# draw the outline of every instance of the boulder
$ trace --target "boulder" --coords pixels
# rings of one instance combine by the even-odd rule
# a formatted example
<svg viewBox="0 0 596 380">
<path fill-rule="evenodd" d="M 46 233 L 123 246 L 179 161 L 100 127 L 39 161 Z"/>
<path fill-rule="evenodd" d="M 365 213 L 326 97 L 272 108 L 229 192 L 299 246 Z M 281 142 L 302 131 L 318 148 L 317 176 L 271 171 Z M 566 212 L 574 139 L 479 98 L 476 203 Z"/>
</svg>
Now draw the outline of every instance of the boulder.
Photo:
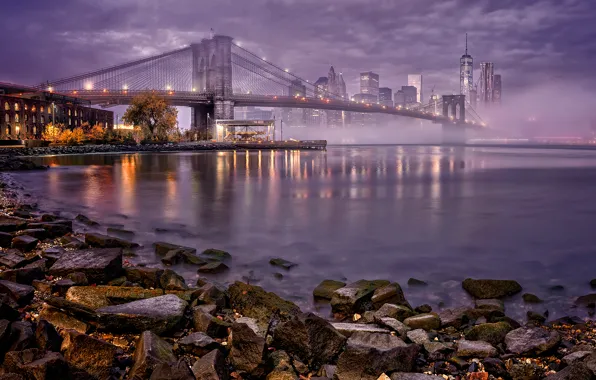
<svg viewBox="0 0 596 380">
<path fill-rule="evenodd" d="M 524 302 L 529 303 L 541 303 L 544 301 L 535 295 L 530 293 L 526 293 L 522 295 Z"/>
<path fill-rule="evenodd" d="M 27 221 L 23 219 L 19 218 L 15 218 L 6 216 L 0 216 L 0 232 L 13 232 L 27 228 Z"/>
<path fill-rule="evenodd" d="M 568 366 L 562 370 L 554 374 L 549 375 L 546 379 L 549 380 L 589 380 L 596 379 L 595 375 L 589 367 L 585 363 L 577 362 L 573 364 Z"/>
<path fill-rule="evenodd" d="M 46 230 L 42 228 L 38 228 L 34 229 L 29 229 L 23 230 L 18 232 L 17 235 L 20 236 L 24 235 L 32 237 L 39 240 L 43 240 L 47 238 L 48 234 Z"/>
<path fill-rule="evenodd" d="M 184 337 L 177 342 L 177 344 L 181 351 L 187 353 L 192 353 L 192 354 L 200 357 L 210 352 L 215 349 L 220 349 L 222 348 L 221 344 L 217 342 L 205 333 L 201 332 L 196 332 Z"/>
<path fill-rule="evenodd" d="M 108 248 L 104 249 L 91 249 L 65 252 L 49 270 L 50 274 L 56 276 L 67 276 L 69 273 L 78 272 L 84 273 L 90 283 L 99 283 L 106 282 L 114 278 L 119 277 L 122 271 L 122 250 L 118 248 Z"/>
<path fill-rule="evenodd" d="M 85 243 L 92 247 L 107 248 L 134 248 L 139 246 L 139 243 L 132 242 L 119 238 L 101 234 L 97 233 L 85 233 Z"/>
<path fill-rule="evenodd" d="M 26 265 L 31 261 L 24 257 L 19 254 L 16 254 L 17 250 L 14 250 L 14 253 L 9 251 L 0 252 L 0 265 L 10 268 L 19 268 Z M 11 242 L 12 245 L 12 239 Z"/>
<path fill-rule="evenodd" d="M 522 291 L 522 287 L 518 282 L 511 280 L 473 279 L 469 278 L 463 281 L 462 286 L 469 294 L 475 298 L 482 299 L 502 298 L 508 296 L 513 295 Z"/>
<path fill-rule="evenodd" d="M 176 249 L 167 252 L 161 261 L 167 265 L 172 265 L 180 263 L 185 263 L 197 265 L 203 265 L 207 264 L 207 261 L 195 255 L 195 250 L 191 251 L 187 249 Z"/>
<path fill-rule="evenodd" d="M 201 256 L 211 259 L 217 260 L 219 261 L 231 259 L 231 254 L 225 251 L 217 249 L 210 248 L 205 250 L 201 253 Z"/>
<path fill-rule="evenodd" d="M 496 346 L 504 341 L 506 335 L 513 329 L 508 323 L 504 322 L 498 322 L 496 323 L 488 323 L 477 325 L 471 328 L 465 335 L 467 340 L 474 341 L 485 341 L 491 344 Z"/>
<path fill-rule="evenodd" d="M 549 351 L 557 346 L 561 339 L 560 335 L 555 331 L 548 331 L 539 327 L 522 327 L 509 332 L 505 337 L 505 343 L 508 351 L 520 355 L 539 355 Z"/>
<path fill-rule="evenodd" d="M 584 358 L 592 354 L 592 351 L 577 351 L 562 357 L 562 362 L 566 365 L 570 365 L 575 362 Z"/>
<path fill-rule="evenodd" d="M 387 317 L 383 317 L 385 318 L 375 318 L 375 322 L 379 325 L 388 327 L 393 330 L 397 332 L 400 336 L 405 337 L 410 329 L 409 327 L 408 327 L 404 324 L 396 319 Z"/>
<path fill-rule="evenodd" d="M 98 226 L 99 224 L 99 223 L 93 220 L 92 220 L 86 216 L 81 214 L 78 214 L 74 219 L 86 225 L 91 226 Z"/>
<path fill-rule="evenodd" d="M 425 314 L 421 314 L 410 317 L 405 319 L 404 322 L 405 325 L 413 329 L 423 329 L 427 331 L 439 329 L 441 326 L 441 321 L 439 317 L 436 313 L 429 313 Z"/>
<path fill-rule="evenodd" d="M 139 287 L 95 286 L 74 286 L 69 288 L 66 294 L 66 300 L 74 302 L 88 307 L 92 309 L 96 309 L 107 306 L 160 296 L 164 294 L 163 290 L 159 289 L 150 290 Z"/>
<path fill-rule="evenodd" d="M 415 362 L 419 352 L 419 346 L 415 345 L 406 345 L 400 338 L 387 334 L 382 334 L 358 332 L 353 334 L 348 340 L 347 347 L 339 357 L 334 378 L 338 380 L 357 379 L 376 380 L 381 374 L 396 371 L 405 372 L 409 372 L 414 368 Z"/>
<path fill-rule="evenodd" d="M 214 274 L 221 273 L 229 269 L 227 265 L 222 262 L 211 262 L 213 263 L 208 263 L 201 266 L 197 271 L 199 273 L 209 273 Z"/>
<path fill-rule="evenodd" d="M 230 352 L 228 358 L 229 362 L 233 365 L 236 370 L 250 374 L 251 372 L 255 371 L 261 362 L 265 345 L 265 339 L 255 334 L 253 330 L 245 324 L 234 323 L 232 326 L 228 344 L 230 348 Z"/>
<path fill-rule="evenodd" d="M 69 273 L 66 277 L 72 281 L 76 285 L 81 286 L 85 286 L 89 284 L 89 281 L 85 273 L 79 272 L 71 272 L 73 273 Z"/>
<path fill-rule="evenodd" d="M 192 372 L 188 365 L 184 359 L 180 359 L 174 363 L 162 363 L 156 366 L 149 379 L 150 380 L 195 380 L 195 377 Z"/>
<path fill-rule="evenodd" d="M 461 340 L 457 342 L 457 356 L 462 357 L 468 357 L 481 358 L 492 357 L 497 356 L 497 350 L 490 343 L 482 341 L 475 341 Z"/>
<path fill-rule="evenodd" d="M 134 231 L 127 230 L 125 229 L 112 227 L 108 227 L 107 230 L 107 234 L 112 236 L 119 237 L 125 239 L 130 239 L 134 237 L 135 233 Z"/>
<path fill-rule="evenodd" d="M 207 304 L 211 304 L 215 305 L 217 310 L 225 308 L 229 303 L 229 298 L 227 290 L 223 287 L 213 283 L 205 283 L 200 287 L 199 292 L 198 301 Z"/>
<path fill-rule="evenodd" d="M 158 255 L 162 256 L 166 255 L 169 251 L 182 249 L 193 253 L 197 253 L 195 248 L 186 247 L 169 243 L 163 242 L 157 242 L 153 244 L 155 249 L 155 253 Z"/>
<path fill-rule="evenodd" d="M 15 308 L 18 308 L 18 304 L 14 300 L 10 299 L 7 294 L 0 294 L 0 317 L 12 321 L 19 319 L 21 313 Z"/>
<path fill-rule="evenodd" d="M 167 363 L 176 361 L 176 357 L 172 350 L 172 346 L 151 331 L 144 331 L 137 341 L 133 359 L 134 364 L 129 373 L 129 378 L 134 379 L 148 379 L 155 368 L 162 363 Z"/>
<path fill-rule="evenodd" d="M 114 365 L 115 356 L 122 352 L 119 348 L 107 342 L 73 330 L 62 330 L 62 340 L 61 351 L 69 365 L 98 379 L 105 379 L 109 377 L 111 370 Z"/>
<path fill-rule="evenodd" d="M 396 319 L 400 321 L 404 321 L 405 319 L 415 315 L 415 313 L 409 308 L 405 306 L 386 303 L 377 310 L 374 314 L 374 318 L 383 318 L 387 317 Z"/>
<path fill-rule="evenodd" d="M 13 237 L 12 243 L 12 247 L 19 250 L 23 252 L 28 252 L 36 248 L 39 240 L 31 236 L 25 235 L 20 236 Z"/>
<path fill-rule="evenodd" d="M 324 280 L 313 290 L 313 295 L 315 299 L 320 299 L 331 300 L 335 291 L 345 286 L 347 284 L 344 282 L 332 280 Z"/>
<path fill-rule="evenodd" d="M 213 350 L 194 363 L 192 367 L 192 371 L 196 379 L 197 380 L 228 380 L 228 369 L 225 362 L 225 357 L 220 350 Z"/>
<path fill-rule="evenodd" d="M 10 326 L 10 321 L 6 319 L 0 319 L 0 362 L 1 362 L 3 355 L 8 349 L 9 348 L 11 331 Z"/>
<path fill-rule="evenodd" d="M 414 278 L 409 278 L 408 283 L 407 281 L 408 286 L 415 287 L 420 287 L 427 286 L 428 284 L 427 282 Z"/>
<path fill-rule="evenodd" d="M 261 329 L 265 331 L 273 314 L 277 312 L 281 320 L 286 320 L 300 313 L 299 307 L 292 303 L 281 298 L 273 293 L 264 291 L 262 287 L 247 284 L 240 282 L 236 282 L 228 288 L 231 308 L 244 316 L 255 318 L 258 322 Z"/>
<path fill-rule="evenodd" d="M 272 258 L 269 262 L 270 265 L 278 267 L 286 270 L 290 270 L 293 267 L 297 266 L 298 264 L 289 261 L 282 258 Z"/>
<path fill-rule="evenodd" d="M 124 269 L 125 275 L 128 281 L 139 284 L 146 288 L 157 288 L 161 287 L 160 282 L 160 278 L 164 271 L 163 269 L 158 268 L 136 267 L 128 267 Z"/>
<path fill-rule="evenodd" d="M 11 330 L 10 334 L 11 338 L 11 342 L 8 351 L 21 351 L 30 348 L 34 348 L 36 344 L 35 337 L 32 324 L 26 321 L 15 321 L 17 322 L 12 322 L 10 326 Z"/>
<path fill-rule="evenodd" d="M 499 299 L 479 299 L 475 300 L 475 305 L 477 309 L 483 310 L 487 310 L 504 312 L 505 310 L 503 301 Z"/>
<path fill-rule="evenodd" d="M 391 373 L 390 380 L 438 380 L 441 378 L 440 377 L 421 373 L 403 372 L 396 372 L 392 374 Z"/>
<path fill-rule="evenodd" d="M 260 336 L 264 336 L 266 333 L 266 331 L 262 331 L 259 327 L 257 322 L 256 319 L 247 317 L 241 317 L 235 320 L 236 323 L 241 323 L 245 324 L 251 328 L 255 333 L 256 334 Z"/>
<path fill-rule="evenodd" d="M 31 229 L 36 228 L 41 228 L 45 229 L 47 233 L 49 238 L 57 238 L 68 234 L 73 232 L 72 227 L 72 221 L 56 221 L 52 222 L 29 224 L 27 227 Z"/>
<path fill-rule="evenodd" d="M 270 353 L 267 360 L 268 366 L 273 369 L 267 376 L 266 380 L 297 380 L 298 376 L 292 364 L 292 360 L 286 352 L 282 350 L 277 350 Z"/>
<path fill-rule="evenodd" d="M 65 379 L 69 378 L 69 370 L 68 365 L 61 354 L 56 352 L 44 352 L 37 349 L 29 349 L 22 351 L 15 351 L 7 353 L 3 365 L 8 374 L 4 376 L 0 375 L 0 379 L 12 380 L 23 379 L 38 379 L 42 380 L 49 379 Z M 10 376 L 11 372 L 14 376 Z"/>
<path fill-rule="evenodd" d="M 40 312 L 39 317 L 49 322 L 53 325 L 61 329 L 71 329 L 77 331 L 81 333 L 86 333 L 90 328 L 88 324 L 64 312 L 59 309 L 46 304 Z"/>
<path fill-rule="evenodd" d="M 347 323 L 331 323 L 334 329 L 343 335 L 348 338 L 353 334 L 358 332 L 367 333 L 373 333 L 390 334 L 391 330 L 384 328 L 379 327 L 371 324 Z"/>
<path fill-rule="evenodd" d="M 35 261 L 20 268 L 7 270 L 0 273 L 0 278 L 6 280 L 14 282 L 21 284 L 30 285 L 36 280 L 40 280 L 45 278 L 46 266 L 46 259 L 40 259 Z"/>
<path fill-rule="evenodd" d="M 215 317 L 206 311 L 202 305 L 193 308 L 192 313 L 193 324 L 196 331 L 205 333 L 210 336 L 218 338 L 225 338 L 228 334 L 228 329 L 231 325 L 227 322 Z"/>
<path fill-rule="evenodd" d="M 355 313 L 361 313 L 367 310 L 372 310 L 373 308 L 372 298 L 375 291 L 379 288 L 389 285 L 389 281 L 381 280 L 372 281 L 364 280 L 359 280 L 335 291 L 331 300 L 332 312 L 344 315 L 349 315 Z M 382 294 L 379 298 L 383 298 Z"/>
<path fill-rule="evenodd" d="M 5 248 L 10 248 L 12 244 L 13 235 L 9 233 L 5 232 L 0 232 L 0 247 Z"/>
<path fill-rule="evenodd" d="M 421 329 L 415 329 L 417 330 L 412 330 L 407 332 L 406 335 L 409 340 L 413 343 L 420 345 L 424 345 L 426 343 L 430 342 L 430 340 L 428 334 L 425 330 Z"/>
<path fill-rule="evenodd" d="M 590 294 L 582 296 L 581 296 L 576 299 L 574 303 L 576 306 L 587 307 L 591 307 L 593 308 L 596 304 L 596 294 Z"/>
<path fill-rule="evenodd" d="M 136 301 L 125 304 L 109 306 L 97 309 L 101 328 L 109 331 L 130 333 L 139 332 L 150 330 L 158 334 L 162 334 L 176 327 L 182 319 L 188 303 L 175 295 L 170 294 Z"/>
<path fill-rule="evenodd" d="M 339 353 L 346 341 L 346 337 L 339 332 L 327 321 L 311 313 L 306 313 L 297 316 L 288 321 L 279 324 L 274 331 L 272 346 L 285 351 L 299 358 L 303 362 L 309 364 L 312 368 L 316 368 L 333 360 Z"/>
<path fill-rule="evenodd" d="M 36 346 L 42 350 L 60 352 L 62 341 L 62 339 L 52 324 L 47 321 L 48 320 L 41 319 L 37 324 L 35 332 Z"/>
<path fill-rule="evenodd" d="M 6 294 L 20 306 L 24 306 L 30 303 L 33 299 L 35 290 L 32 286 L 15 283 L 10 281 L 0 280 L 0 294 Z"/>
<path fill-rule="evenodd" d="M 375 290 L 371 299 L 373 303 L 374 308 L 377 309 L 386 303 L 406 306 L 406 307 L 411 309 L 410 305 L 405 298 L 403 291 L 401 287 L 398 283 L 391 283 L 384 286 L 382 286 L 376 289 Z"/>
<path fill-rule="evenodd" d="M 486 371 L 487 372 L 497 378 L 508 378 L 509 376 L 505 364 L 502 360 L 495 358 L 485 358 L 482 363 Z"/>
</svg>

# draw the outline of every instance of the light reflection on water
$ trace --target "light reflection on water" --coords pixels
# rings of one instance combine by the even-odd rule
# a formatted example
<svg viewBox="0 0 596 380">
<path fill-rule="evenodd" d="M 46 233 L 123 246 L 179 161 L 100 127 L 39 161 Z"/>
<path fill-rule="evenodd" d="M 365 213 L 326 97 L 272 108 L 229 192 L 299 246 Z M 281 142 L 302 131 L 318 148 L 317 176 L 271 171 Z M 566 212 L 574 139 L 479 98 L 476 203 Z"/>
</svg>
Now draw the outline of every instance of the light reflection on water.
<svg viewBox="0 0 596 380">
<path fill-rule="evenodd" d="M 234 257 L 231 272 L 215 278 L 226 283 L 249 275 L 260 280 L 258 284 L 309 305 L 311 291 L 323 278 L 386 278 L 405 284 L 410 276 L 431 282 L 426 290 L 406 289 L 413 305 L 425 302 L 454 304 L 466 301 L 458 283 L 465 277 L 513 278 L 554 305 L 568 301 L 548 292 L 548 285 L 563 283 L 569 292 L 588 292 L 596 246 L 593 223 L 596 212 L 596 153 L 581 151 L 384 146 L 372 147 L 331 147 L 326 151 L 275 151 L 59 156 L 39 159 L 53 168 L 46 172 L 19 174 L 19 178 L 46 209 L 82 213 L 107 225 L 120 225 L 138 232 L 136 239 L 146 246 L 137 260 L 152 265 L 160 262 L 150 250 L 152 241 L 163 240 L 203 249 L 211 247 L 229 250 Z M 267 264 L 270 257 L 282 257 L 300 264 L 278 281 L 272 273 L 278 271 Z M 195 267 L 174 267 L 190 281 L 196 280 Z M 155 233 L 155 228 L 171 229 L 172 233 Z"/>
</svg>

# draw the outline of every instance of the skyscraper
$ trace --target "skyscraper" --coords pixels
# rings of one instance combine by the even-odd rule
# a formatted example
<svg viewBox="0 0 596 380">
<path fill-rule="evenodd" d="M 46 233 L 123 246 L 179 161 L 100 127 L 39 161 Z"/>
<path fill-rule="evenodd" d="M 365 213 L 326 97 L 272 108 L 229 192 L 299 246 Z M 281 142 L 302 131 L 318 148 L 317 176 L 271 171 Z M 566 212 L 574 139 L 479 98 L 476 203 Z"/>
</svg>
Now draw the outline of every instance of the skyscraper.
<svg viewBox="0 0 596 380">
<path fill-rule="evenodd" d="M 379 104 L 384 106 L 393 107 L 392 90 L 391 88 L 383 87 L 384 88 L 379 88 Z"/>
<path fill-rule="evenodd" d="M 481 70 L 480 77 L 479 100 L 483 105 L 488 105 L 493 102 L 494 79 L 494 64 L 491 62 L 484 62 L 480 64 Z"/>
<path fill-rule="evenodd" d="M 401 91 L 403 92 L 404 96 L 404 105 L 409 106 L 418 102 L 417 99 L 419 98 L 418 89 L 414 86 L 402 86 Z"/>
<path fill-rule="evenodd" d="M 379 90 L 379 75 L 375 73 L 371 72 L 365 72 L 360 74 L 360 94 L 368 94 L 376 96 L 378 100 Z"/>
<path fill-rule="evenodd" d="M 329 96 L 341 96 L 340 91 L 341 93 L 340 77 L 336 73 L 333 66 L 331 66 L 327 76 L 328 80 L 328 86 Z M 331 111 L 327 111 L 327 126 L 331 128 L 335 128 L 343 126 L 342 115 L 342 111 L 329 110 Z"/>
<path fill-rule="evenodd" d="M 422 74 L 409 74 L 408 77 L 408 86 L 412 86 L 417 88 L 417 93 L 416 102 L 421 103 L 422 103 L 423 96 L 422 91 L 422 87 L 423 83 Z"/>
<path fill-rule="evenodd" d="M 319 127 L 327 127 L 327 113 L 325 110 L 317 109 L 305 109 L 306 114 L 307 124 L 312 126 Z M 328 88 L 328 77 L 321 77 L 314 83 L 315 91 L 315 97 L 320 98 L 326 97 L 329 93 Z"/>
<path fill-rule="evenodd" d="M 405 95 L 403 91 L 404 90 L 398 90 L 394 95 L 394 105 L 404 107 L 405 105 Z"/>
<path fill-rule="evenodd" d="M 501 76 L 500 74 L 496 74 L 495 76 L 494 74 L 494 78 L 493 99 L 493 103 L 501 104 Z"/>
<path fill-rule="evenodd" d="M 467 32 L 466 34 L 466 44 L 465 53 L 460 59 L 460 94 L 465 95 L 467 101 L 471 102 L 470 97 L 470 93 L 473 89 L 473 60 L 472 56 L 468 54 L 467 37 Z"/>
<path fill-rule="evenodd" d="M 286 108 L 283 117 L 285 123 L 289 126 L 304 126 L 306 123 L 306 114 L 304 109 L 294 108 Z M 298 79 L 295 80 L 293 80 L 288 88 L 288 96 L 306 96 L 306 86 Z"/>
</svg>

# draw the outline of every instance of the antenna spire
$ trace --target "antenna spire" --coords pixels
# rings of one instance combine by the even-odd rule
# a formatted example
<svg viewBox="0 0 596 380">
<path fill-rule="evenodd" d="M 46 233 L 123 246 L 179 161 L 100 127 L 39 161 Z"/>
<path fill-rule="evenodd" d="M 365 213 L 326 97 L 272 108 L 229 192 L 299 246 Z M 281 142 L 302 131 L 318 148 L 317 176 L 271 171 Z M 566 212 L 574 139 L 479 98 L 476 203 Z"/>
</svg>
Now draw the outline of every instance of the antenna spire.
<svg viewBox="0 0 596 380">
<path fill-rule="evenodd" d="M 466 36 L 465 51 L 466 56 L 468 53 L 468 41 L 467 34 L 466 32 Z"/>
</svg>

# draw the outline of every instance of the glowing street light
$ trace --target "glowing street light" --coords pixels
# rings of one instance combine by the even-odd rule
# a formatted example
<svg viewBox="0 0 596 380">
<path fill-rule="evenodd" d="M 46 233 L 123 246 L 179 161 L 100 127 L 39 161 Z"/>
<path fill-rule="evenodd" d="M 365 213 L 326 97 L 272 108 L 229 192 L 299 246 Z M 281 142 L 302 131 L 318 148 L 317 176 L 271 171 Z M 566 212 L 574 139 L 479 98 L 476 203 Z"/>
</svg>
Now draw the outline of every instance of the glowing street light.
<svg viewBox="0 0 596 380">
<path fill-rule="evenodd" d="M 128 86 L 126 83 L 123 87 L 124 90 L 128 90 Z"/>
<path fill-rule="evenodd" d="M 287 73 L 289 73 L 289 69 L 288 70 L 287 68 L 283 70 Z"/>
<path fill-rule="evenodd" d="M 168 91 L 171 90 L 171 86 L 169 85 L 168 84 L 166 88 Z"/>
<path fill-rule="evenodd" d="M 93 84 L 89 82 L 87 83 L 86 83 L 84 87 L 86 91 L 87 89 L 88 91 L 93 89 Z"/>
<path fill-rule="evenodd" d="M 196 92 L 196 88 L 192 88 L 192 92 Z"/>
<path fill-rule="evenodd" d="M 50 87 L 49 85 L 48 90 L 51 94 L 54 90 L 55 89 L 51 86 Z"/>
</svg>

